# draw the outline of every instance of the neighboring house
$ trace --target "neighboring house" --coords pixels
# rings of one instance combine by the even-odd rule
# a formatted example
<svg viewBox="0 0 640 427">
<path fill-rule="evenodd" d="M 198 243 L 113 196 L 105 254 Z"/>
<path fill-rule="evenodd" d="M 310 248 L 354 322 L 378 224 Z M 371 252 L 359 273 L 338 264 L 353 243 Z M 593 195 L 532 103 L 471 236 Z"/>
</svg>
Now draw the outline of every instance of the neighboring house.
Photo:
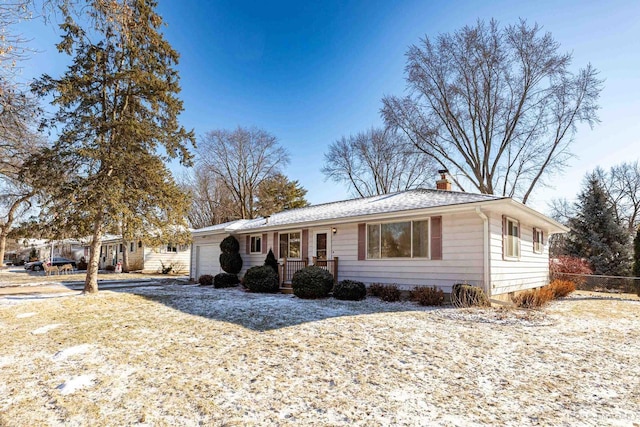
<svg viewBox="0 0 640 427">
<path fill-rule="evenodd" d="M 193 231 L 191 270 L 193 277 L 221 272 L 218 259 L 220 252 L 219 243 L 228 235 L 234 235 L 241 244 L 243 270 L 263 263 L 268 249 L 272 249 L 277 258 L 296 269 L 315 261 L 325 266 L 336 259 L 338 280 L 351 279 L 371 283 L 397 284 L 401 288 L 410 289 L 415 285 L 438 286 L 448 293 L 455 283 L 466 283 L 483 287 L 491 297 L 542 286 L 548 283 L 549 273 L 548 239 L 551 234 L 567 232 L 568 228 L 511 198 L 449 191 L 450 185 L 444 176 L 437 186 L 445 190 L 420 189 L 289 210 L 264 218 L 236 221 L 204 228 Z"/>
<path fill-rule="evenodd" d="M 106 235 L 102 238 L 101 247 L 101 251 L 99 261 L 99 268 L 103 269 L 110 265 L 114 266 L 122 262 L 125 245 L 128 251 L 128 258 L 129 268 L 131 271 L 156 272 L 160 271 L 163 265 L 166 267 L 172 264 L 174 271 L 177 269 L 184 272 L 188 271 L 191 251 L 190 245 L 179 245 L 168 243 L 159 247 L 152 248 L 144 244 L 141 240 L 131 241 L 125 241 L 121 236 L 115 235 Z"/>
<path fill-rule="evenodd" d="M 40 260 L 53 257 L 66 257 L 78 261 L 82 257 L 88 255 L 88 249 L 82 241 L 74 239 L 53 240 L 37 239 L 24 239 L 20 241 L 22 247 L 17 253 L 17 258 L 25 261 L 29 261 L 31 253 L 35 249 L 36 258 Z"/>
</svg>

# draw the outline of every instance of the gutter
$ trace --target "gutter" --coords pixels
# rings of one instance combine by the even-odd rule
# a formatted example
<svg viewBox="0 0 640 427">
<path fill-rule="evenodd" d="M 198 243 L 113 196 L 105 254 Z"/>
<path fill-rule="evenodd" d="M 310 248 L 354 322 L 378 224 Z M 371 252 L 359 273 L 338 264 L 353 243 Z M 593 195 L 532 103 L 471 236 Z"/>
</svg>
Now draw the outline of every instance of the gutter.
<svg viewBox="0 0 640 427">
<path fill-rule="evenodd" d="M 488 298 L 491 298 L 490 271 L 490 259 L 489 242 L 490 244 L 489 235 L 489 223 L 487 215 L 483 212 L 481 207 L 476 207 L 475 210 L 476 214 L 482 219 L 483 223 L 483 279 L 485 290 Z"/>
</svg>

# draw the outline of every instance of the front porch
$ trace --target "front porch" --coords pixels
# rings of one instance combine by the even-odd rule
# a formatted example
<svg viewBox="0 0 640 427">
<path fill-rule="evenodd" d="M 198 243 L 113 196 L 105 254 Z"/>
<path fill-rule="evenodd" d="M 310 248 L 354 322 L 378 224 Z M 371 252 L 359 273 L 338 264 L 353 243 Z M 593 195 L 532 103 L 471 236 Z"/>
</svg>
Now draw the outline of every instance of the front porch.
<svg viewBox="0 0 640 427">
<path fill-rule="evenodd" d="M 315 265 L 330 272 L 334 279 L 334 284 L 338 282 L 338 257 L 328 260 L 319 260 L 315 257 L 311 257 L 311 264 L 309 264 L 309 259 L 298 259 L 292 260 L 285 258 L 279 264 L 279 268 L 280 288 L 281 292 L 289 294 L 293 293 L 292 284 L 291 280 L 294 274 L 298 271 L 310 265 Z"/>
</svg>

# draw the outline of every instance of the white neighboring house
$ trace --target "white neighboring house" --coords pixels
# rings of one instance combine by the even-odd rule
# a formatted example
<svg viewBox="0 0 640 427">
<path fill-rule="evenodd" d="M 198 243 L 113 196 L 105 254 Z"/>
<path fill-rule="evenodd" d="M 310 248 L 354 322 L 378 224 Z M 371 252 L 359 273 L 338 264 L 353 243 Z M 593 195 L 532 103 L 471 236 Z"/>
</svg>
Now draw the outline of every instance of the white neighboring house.
<svg viewBox="0 0 640 427">
<path fill-rule="evenodd" d="M 410 289 L 417 285 L 436 286 L 449 293 L 455 283 L 466 283 L 482 287 L 490 297 L 501 295 L 506 299 L 511 292 L 547 285 L 549 278 L 548 238 L 551 234 L 568 232 L 566 227 L 552 219 L 510 198 L 450 191 L 450 183 L 440 180 L 438 184 L 439 190 L 419 189 L 383 195 L 324 204 L 280 212 L 267 218 L 237 221 L 194 230 L 191 257 L 191 272 L 194 279 L 204 274 L 216 274 L 222 271 L 219 264 L 220 243 L 225 236 L 233 235 L 240 241 L 244 272 L 250 267 L 263 264 L 267 251 L 271 248 L 280 262 L 293 263 L 288 269 L 293 270 L 314 262 L 336 267 L 338 280 L 350 279 L 370 283 L 396 284 L 401 288 Z"/>
<path fill-rule="evenodd" d="M 110 265 L 115 266 L 123 261 L 123 252 L 126 244 L 128 252 L 129 269 L 132 271 L 141 271 L 145 273 L 152 273 L 160 271 L 163 265 L 166 267 L 173 264 L 173 272 L 178 268 L 181 272 L 188 273 L 191 250 L 190 244 L 179 245 L 169 242 L 165 245 L 153 248 L 146 245 L 140 240 L 132 241 L 125 241 L 120 235 L 106 235 L 102 238 L 101 245 L 101 249 L 99 261 L 99 268 L 104 269 Z"/>
<path fill-rule="evenodd" d="M 88 249 L 83 241 L 74 239 L 53 240 L 37 239 L 24 239 L 20 241 L 22 248 L 17 254 L 17 258 L 29 261 L 32 250 L 35 250 L 37 259 L 42 260 L 54 257 L 67 257 L 76 261 L 79 261 L 81 257 L 88 257 Z"/>
</svg>

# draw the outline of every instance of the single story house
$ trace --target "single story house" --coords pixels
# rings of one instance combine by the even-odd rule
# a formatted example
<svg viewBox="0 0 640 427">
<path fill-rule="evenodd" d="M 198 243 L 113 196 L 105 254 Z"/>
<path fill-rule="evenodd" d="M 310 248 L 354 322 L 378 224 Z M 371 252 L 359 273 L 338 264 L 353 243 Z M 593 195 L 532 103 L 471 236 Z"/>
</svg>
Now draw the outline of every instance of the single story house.
<svg viewBox="0 0 640 427">
<path fill-rule="evenodd" d="M 568 232 L 565 226 L 527 206 L 507 197 L 450 191 L 450 184 L 441 180 L 438 184 L 439 189 L 419 189 L 318 205 L 284 211 L 265 218 L 229 222 L 192 231 L 191 272 L 194 279 L 204 274 L 216 274 L 221 272 L 219 263 L 220 241 L 231 234 L 240 241 L 244 272 L 250 267 L 263 264 L 267 251 L 271 248 L 281 264 L 288 267 L 289 273 L 314 262 L 322 266 L 330 265 L 340 280 L 349 279 L 370 283 L 396 284 L 401 288 L 410 289 L 418 285 L 439 287 L 448 293 L 456 282 L 482 286 L 490 297 L 501 295 L 506 299 L 511 292 L 547 285 L 549 278 L 548 238 L 551 234 Z"/>
<path fill-rule="evenodd" d="M 103 269 L 110 265 L 115 266 L 119 263 L 123 263 L 123 252 L 126 246 L 128 253 L 128 262 L 130 271 L 139 271 L 151 273 L 160 271 L 163 265 L 166 267 L 173 264 L 173 270 L 188 271 L 191 253 L 191 248 L 189 244 L 179 245 L 171 243 L 157 247 L 150 247 L 144 244 L 142 240 L 127 241 L 118 235 L 106 235 L 102 238 L 99 262 L 99 268 Z"/>
</svg>

